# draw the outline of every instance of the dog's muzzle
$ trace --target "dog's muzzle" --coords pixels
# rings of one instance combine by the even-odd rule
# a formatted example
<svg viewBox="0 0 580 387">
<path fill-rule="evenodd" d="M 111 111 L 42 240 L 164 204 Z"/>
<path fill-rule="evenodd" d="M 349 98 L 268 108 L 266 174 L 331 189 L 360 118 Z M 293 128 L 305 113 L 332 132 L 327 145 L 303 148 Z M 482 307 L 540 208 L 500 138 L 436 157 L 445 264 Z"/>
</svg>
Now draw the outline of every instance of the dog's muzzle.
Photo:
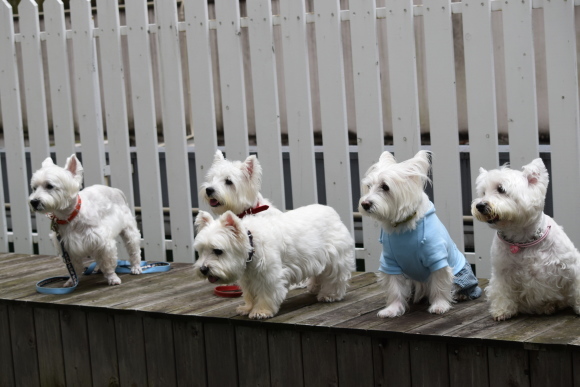
<svg viewBox="0 0 580 387">
<path fill-rule="evenodd" d="M 222 204 L 219 201 L 212 197 L 215 191 L 216 190 L 211 187 L 208 187 L 205 189 L 206 195 L 210 200 L 209 201 L 210 206 L 212 207 L 216 207 Z"/>
<path fill-rule="evenodd" d="M 481 214 L 485 215 L 489 215 L 491 212 L 491 208 L 488 203 L 482 202 L 476 204 L 476 208 Z"/>
<path fill-rule="evenodd" d="M 369 212 L 369 211 L 372 207 L 373 203 L 370 201 L 363 201 L 362 203 L 361 201 L 361 206 L 365 211 Z"/>
<path fill-rule="evenodd" d="M 201 266 L 200 269 L 199 269 L 202 274 L 202 275 L 206 276 L 209 282 L 214 283 L 218 281 L 219 281 L 219 277 L 214 276 L 209 274 L 210 273 L 210 269 L 207 266 L 203 265 L 205 266 Z"/>
<path fill-rule="evenodd" d="M 39 199 L 31 199 L 29 203 L 30 203 L 30 205 L 33 209 L 33 210 L 37 211 L 42 209 L 43 208 L 42 203 Z"/>
</svg>

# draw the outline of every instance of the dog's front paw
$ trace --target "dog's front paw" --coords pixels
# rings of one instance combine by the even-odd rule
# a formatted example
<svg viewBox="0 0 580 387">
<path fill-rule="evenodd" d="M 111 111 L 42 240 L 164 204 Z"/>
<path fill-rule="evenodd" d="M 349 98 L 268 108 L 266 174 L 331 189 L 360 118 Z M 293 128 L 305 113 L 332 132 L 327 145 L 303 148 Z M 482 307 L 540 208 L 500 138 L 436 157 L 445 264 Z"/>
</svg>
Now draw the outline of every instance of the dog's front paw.
<svg viewBox="0 0 580 387">
<path fill-rule="evenodd" d="M 495 314 L 497 315 L 492 314 L 493 319 L 496 321 L 504 321 L 516 316 L 518 314 L 514 313 L 515 314 L 510 313 L 507 313 L 503 314 Z"/>
<path fill-rule="evenodd" d="M 107 277 L 108 284 L 111 285 L 120 285 L 122 281 L 121 280 L 118 276 L 114 274 L 113 276 Z"/>
<path fill-rule="evenodd" d="M 443 314 L 447 312 L 451 308 L 451 304 L 449 302 L 445 301 L 436 301 L 428 308 L 428 312 L 434 314 Z"/>
<path fill-rule="evenodd" d="M 391 318 L 400 316 L 404 314 L 405 310 L 405 308 L 403 304 L 399 302 L 396 302 L 383 309 L 378 312 L 377 316 L 381 318 Z"/>
<path fill-rule="evenodd" d="M 252 319 L 263 319 L 270 318 L 274 316 L 274 314 L 272 311 L 264 309 L 255 309 L 249 313 L 249 318 Z"/>
<path fill-rule="evenodd" d="M 140 265 L 136 265 L 131 267 L 131 274 L 135 275 L 142 274 L 142 269 Z"/>
<path fill-rule="evenodd" d="M 245 304 L 245 305 L 238 306 L 236 309 L 236 311 L 239 315 L 246 316 L 249 314 L 253 306 Z"/>
</svg>

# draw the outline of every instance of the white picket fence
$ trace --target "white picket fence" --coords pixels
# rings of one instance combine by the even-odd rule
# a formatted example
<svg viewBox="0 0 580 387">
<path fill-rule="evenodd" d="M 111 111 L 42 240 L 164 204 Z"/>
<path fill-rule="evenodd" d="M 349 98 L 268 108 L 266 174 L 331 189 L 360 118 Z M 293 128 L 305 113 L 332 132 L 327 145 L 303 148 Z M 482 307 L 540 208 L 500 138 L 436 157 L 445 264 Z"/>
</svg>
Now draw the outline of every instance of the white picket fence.
<svg viewBox="0 0 580 387">
<path fill-rule="evenodd" d="M 73 152 L 81 153 L 85 172 L 85 185 L 108 182 L 124 191 L 134 207 L 134 190 L 139 189 L 144 254 L 150 259 L 165 257 L 165 250 L 172 250 L 174 261 L 192 262 L 194 237 L 191 186 L 200 186 L 218 145 L 214 96 L 214 77 L 219 77 L 225 149 L 228 159 L 242 159 L 255 150 L 264 169 L 263 194 L 284 210 L 285 194 L 282 151 L 289 151 L 292 201 L 293 208 L 318 201 L 315 150 L 323 150 L 326 202 L 337 210 L 348 228 L 354 233 L 353 195 L 350 168 L 350 153 L 357 153 L 360 176 L 386 148 L 394 152 L 399 160 L 407 159 L 421 149 L 415 26 L 420 19 L 424 30 L 427 98 L 433 159 L 434 198 L 438 213 L 461 250 L 465 244 L 461 189 L 460 151 L 469 153 L 472 182 L 480 169 L 498 167 L 498 136 L 491 12 L 502 12 L 505 55 L 505 87 L 509 125 L 509 154 L 512 166 L 518 168 L 539 155 L 534 43 L 532 9 L 542 9 L 546 57 L 550 143 L 554 216 L 580 247 L 580 207 L 575 204 L 580 196 L 580 139 L 575 10 L 580 0 L 469 0 L 453 3 L 448 0 L 424 0 L 424 5 L 413 5 L 413 0 L 385 0 L 385 6 L 377 7 L 374 0 L 350 0 L 350 8 L 341 10 L 339 0 L 313 1 L 314 12 L 306 12 L 304 1 L 278 0 L 279 13 L 273 16 L 271 0 L 246 0 L 247 16 L 241 17 L 238 0 L 215 0 L 215 19 L 209 19 L 207 1 L 185 0 L 183 21 L 179 21 L 176 0 L 155 0 L 153 25 L 149 20 L 146 1 L 126 1 L 125 25 L 120 24 L 117 0 L 97 0 L 98 27 L 94 27 L 89 0 L 71 0 L 70 28 L 66 29 L 63 5 L 59 0 L 46 0 L 42 17 L 33 0 L 22 0 L 19 6 L 19 32 L 14 31 L 13 12 L 5 0 L 0 0 L 0 101 L 9 199 L 9 223 L 4 206 L 0 206 L 0 250 L 8 251 L 9 241 L 17 253 L 32 253 L 35 242 L 41 254 L 55 253 L 48 237 L 48 220 L 37 216 L 35 232 L 27 201 L 29 190 L 26 155 L 30 153 L 32 171 L 53 151 L 60 165 Z M 456 55 L 464 55 L 469 136 L 469 146 L 458 145 L 458 104 L 455 67 Z M 481 278 L 489 276 L 489 248 L 494 234 L 484 224 L 474 223 L 474 252 L 466 254 Z M 347 31 L 350 39 L 355 120 L 358 145 L 349 147 L 346 103 L 344 41 Z M 362 217 L 363 247 L 357 249 L 357 256 L 364 259 L 366 270 L 376 270 L 380 251 L 377 223 Z M 249 146 L 243 56 L 249 54 L 257 146 Z M 157 123 L 162 122 L 169 205 L 170 237 L 165 236 Z M 323 147 L 314 147 L 310 71 L 317 68 Z M 393 145 L 384 147 L 382 77 L 389 77 Z M 454 51 L 452 14 L 462 14 L 463 53 Z M 280 104 L 285 104 L 289 145 L 281 145 Z M 130 146 L 127 101 L 130 94 L 135 130 L 135 147 Z M 133 187 L 130 151 L 135 149 L 139 174 L 138 187 Z M 213 65 L 209 30 L 217 31 L 217 67 Z M 54 144 L 50 143 L 47 115 L 47 89 L 50 95 Z M 194 143 L 188 147 L 185 116 L 190 109 Z M 197 181 L 190 181 L 188 155 L 194 151 Z M 281 50 L 274 50 L 273 27 L 282 31 Z M 124 57 L 128 58 L 131 92 L 125 90 Z M 160 89 L 156 94 L 153 87 L 154 63 L 159 67 Z M 381 49 L 387 51 L 388 73 L 381 73 Z M 310 40 L 316 40 L 316 63 L 308 56 Z M 240 30 L 247 29 L 250 50 L 244 50 Z M 21 93 L 25 96 L 27 131 L 23 127 Z M 386 22 L 386 36 L 378 37 L 377 21 Z M 162 118 L 156 117 L 155 100 L 161 100 Z M 187 52 L 187 67 L 179 60 L 183 46 Z M 157 41 L 157 55 L 152 56 L 150 39 Z M 314 37 L 307 37 L 309 24 L 315 25 Z M 184 102 L 184 90 L 189 90 L 189 107 Z M 120 42 L 124 34 L 128 42 L 126 52 Z M 75 121 L 81 140 L 75 142 Z M 278 67 L 284 67 L 283 77 L 277 76 Z M 44 19 L 44 31 L 40 29 L 39 17 Z M 16 61 L 20 49 L 21 67 Z M 185 72 L 190 84 L 183 83 Z"/>
</svg>

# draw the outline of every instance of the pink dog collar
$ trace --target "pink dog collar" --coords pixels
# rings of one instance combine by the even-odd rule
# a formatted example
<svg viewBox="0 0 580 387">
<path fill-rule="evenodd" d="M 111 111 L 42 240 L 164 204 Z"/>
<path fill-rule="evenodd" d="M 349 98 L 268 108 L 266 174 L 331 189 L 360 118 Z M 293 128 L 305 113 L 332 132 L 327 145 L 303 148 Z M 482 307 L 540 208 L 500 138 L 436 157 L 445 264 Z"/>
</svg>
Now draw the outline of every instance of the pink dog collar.
<svg viewBox="0 0 580 387">
<path fill-rule="evenodd" d="M 544 240 L 548 235 L 551 229 L 551 225 L 548 225 L 545 232 L 544 233 L 541 237 L 535 240 L 530 242 L 524 243 L 509 242 L 501 237 L 499 233 L 497 233 L 498 238 L 505 243 L 509 245 L 510 252 L 514 254 L 519 252 L 522 248 L 530 247 L 538 244 Z"/>
</svg>

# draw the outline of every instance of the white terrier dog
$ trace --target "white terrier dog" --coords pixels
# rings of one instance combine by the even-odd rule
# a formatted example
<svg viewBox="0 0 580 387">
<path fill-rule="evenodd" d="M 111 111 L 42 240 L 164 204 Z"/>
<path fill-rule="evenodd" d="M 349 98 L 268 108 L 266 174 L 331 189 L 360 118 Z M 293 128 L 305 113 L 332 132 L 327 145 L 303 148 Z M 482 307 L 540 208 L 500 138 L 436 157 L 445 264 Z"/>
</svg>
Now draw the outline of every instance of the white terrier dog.
<svg viewBox="0 0 580 387">
<path fill-rule="evenodd" d="M 331 207 L 315 204 L 275 215 L 239 218 L 230 210 L 214 220 L 208 212 L 200 211 L 195 222 L 198 233 L 193 245 L 200 257 L 194 265 L 195 274 L 200 278 L 207 278 L 209 282 L 229 284 L 238 281 L 243 291 L 245 305 L 238 307 L 237 312 L 253 319 L 262 319 L 272 317 L 278 312 L 290 285 L 308 279 L 308 289 L 322 302 L 340 301 L 346 292 L 351 273 L 355 268 L 354 241 L 336 212 Z"/>
<path fill-rule="evenodd" d="M 386 293 L 386 307 L 378 312 L 379 318 L 396 317 L 404 314 L 414 287 L 414 302 L 418 302 L 427 295 L 430 303 L 429 312 L 439 314 L 447 312 L 455 300 L 472 299 L 480 296 L 481 290 L 469 264 L 451 239 L 447 231 L 436 215 L 434 206 L 424 191 L 425 184 L 429 181 L 428 172 L 430 167 L 429 152 L 419 151 L 414 158 L 398 163 L 389 152 L 384 152 L 377 163 L 370 167 L 362 180 L 362 196 L 359 202 L 359 212 L 378 220 L 382 225 L 380 240 L 383 245 L 379 278 Z"/>
<path fill-rule="evenodd" d="M 523 167 L 522 171 L 512 170 L 506 165 L 498 169 L 487 171 L 482 167 L 476 181 L 477 198 L 473 201 L 471 210 L 474 217 L 480 221 L 488 223 L 491 228 L 497 230 L 497 237 L 493 240 L 491 248 L 491 258 L 492 270 L 489 285 L 486 289 L 492 317 L 498 321 L 509 319 L 519 313 L 549 314 L 567 306 L 572 306 L 576 313 L 580 315 L 580 254 L 563 230 L 552 218 L 543 213 L 546 193 L 549 181 L 548 173 L 541 159 L 537 158 Z"/>
<path fill-rule="evenodd" d="M 44 160 L 41 168 L 34 173 L 31 180 L 32 194 L 28 197 L 31 210 L 48 215 L 57 226 L 66 250 L 69 254 L 76 273 L 79 278 L 83 270 L 83 258 L 91 256 L 97 263 L 110 285 L 117 285 L 122 282 L 115 272 L 117 261 L 117 246 L 114 238 L 120 235 L 124 242 L 130 256 L 131 274 L 139 274 L 143 271 L 140 266 L 140 234 L 135 220 L 127 204 L 123 192 L 118 189 L 100 185 L 94 185 L 81 191 L 83 176 L 83 167 L 74 154 L 67 159 L 64 169 L 55 165 L 50 157 Z M 62 255 L 61 247 L 54 232 L 50 234 L 57 250 Z M 63 285 L 68 288 L 73 285 L 72 278 Z"/>
<path fill-rule="evenodd" d="M 226 160 L 221 151 L 217 150 L 215 154 L 213 163 L 206 176 L 206 182 L 201 185 L 200 196 L 211 206 L 213 214 L 220 215 L 228 211 L 232 211 L 240 217 L 250 214 L 264 213 L 262 214 L 282 213 L 267 199 L 263 198 L 260 193 L 262 174 L 262 168 L 256 156 L 252 155 L 246 158 L 244 162 Z"/>
</svg>

